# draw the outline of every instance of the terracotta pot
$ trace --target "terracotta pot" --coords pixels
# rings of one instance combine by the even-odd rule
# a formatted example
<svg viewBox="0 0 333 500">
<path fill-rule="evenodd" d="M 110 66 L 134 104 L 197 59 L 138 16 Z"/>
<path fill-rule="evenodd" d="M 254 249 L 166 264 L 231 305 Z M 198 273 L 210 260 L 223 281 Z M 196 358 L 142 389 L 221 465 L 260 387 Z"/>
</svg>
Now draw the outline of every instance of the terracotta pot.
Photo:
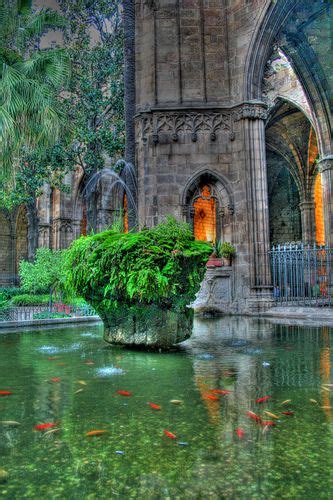
<svg viewBox="0 0 333 500">
<path fill-rule="evenodd" d="M 207 261 L 206 267 L 222 267 L 223 265 L 223 260 L 222 258 L 210 257 L 208 263 Z"/>
</svg>

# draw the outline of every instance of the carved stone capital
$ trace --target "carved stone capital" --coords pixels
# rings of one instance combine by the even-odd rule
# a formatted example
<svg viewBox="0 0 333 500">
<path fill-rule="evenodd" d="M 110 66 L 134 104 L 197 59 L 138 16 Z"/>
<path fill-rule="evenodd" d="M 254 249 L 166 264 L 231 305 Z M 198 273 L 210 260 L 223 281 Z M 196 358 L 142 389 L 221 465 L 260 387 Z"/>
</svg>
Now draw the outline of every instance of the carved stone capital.
<svg viewBox="0 0 333 500">
<path fill-rule="evenodd" d="M 322 173 L 323 173 L 327 171 L 333 171 L 333 155 L 331 155 L 320 159 L 318 162 L 319 172 Z"/>
</svg>

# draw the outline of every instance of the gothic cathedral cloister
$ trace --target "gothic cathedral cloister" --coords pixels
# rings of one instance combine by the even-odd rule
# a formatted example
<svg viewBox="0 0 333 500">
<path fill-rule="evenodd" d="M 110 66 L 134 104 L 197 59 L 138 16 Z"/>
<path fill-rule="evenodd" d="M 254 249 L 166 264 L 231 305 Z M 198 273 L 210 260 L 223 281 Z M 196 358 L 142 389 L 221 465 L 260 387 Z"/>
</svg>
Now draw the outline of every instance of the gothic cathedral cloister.
<svg viewBox="0 0 333 500">
<path fill-rule="evenodd" d="M 331 115 L 333 77 L 331 69 L 329 1 L 316 0 L 136 0 L 136 47 L 135 51 L 136 83 L 136 166 L 138 174 L 138 226 L 153 226 L 170 214 L 190 224 L 197 239 L 215 242 L 222 239 L 236 246 L 237 257 L 230 275 L 230 301 L 234 312 L 259 311 L 270 303 L 272 294 L 269 252 L 272 245 L 295 242 L 332 246 L 333 204 L 332 198 L 333 182 L 332 119 Z M 67 176 L 68 192 L 46 189 L 39 200 L 39 245 L 57 249 L 65 248 L 76 238 L 87 231 L 85 178 L 79 168 Z M 27 256 L 27 219 L 24 206 L 16 212 L 0 212 L 0 280 L 4 283 L 16 282 L 18 261 Z M 96 197 L 98 232 L 111 225 L 116 213 L 107 182 L 103 182 Z"/>
</svg>

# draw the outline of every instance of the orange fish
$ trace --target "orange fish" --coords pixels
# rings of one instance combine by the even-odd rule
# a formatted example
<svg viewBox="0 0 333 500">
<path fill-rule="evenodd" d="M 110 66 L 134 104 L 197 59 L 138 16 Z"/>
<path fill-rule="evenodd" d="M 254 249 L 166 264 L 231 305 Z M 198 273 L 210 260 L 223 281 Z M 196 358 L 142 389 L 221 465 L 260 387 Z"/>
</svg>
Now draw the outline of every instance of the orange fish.
<svg viewBox="0 0 333 500">
<path fill-rule="evenodd" d="M 59 358 L 59 356 L 54 356 L 46 358 L 50 361 L 58 360 Z"/>
<path fill-rule="evenodd" d="M 108 432 L 107 430 L 93 430 L 88 432 L 87 431 L 86 436 L 90 437 L 95 436 L 99 436 Z"/>
<path fill-rule="evenodd" d="M 115 391 L 120 395 L 125 396 L 130 396 L 133 394 L 130 391 L 120 390 Z"/>
<path fill-rule="evenodd" d="M 263 426 L 276 426 L 276 423 L 273 421 L 262 421 L 261 424 Z"/>
<path fill-rule="evenodd" d="M 237 428 L 236 431 L 235 431 L 239 439 L 242 439 L 244 437 L 245 433 L 243 429 L 239 428 Z"/>
<path fill-rule="evenodd" d="M 232 393 L 232 391 L 228 390 L 214 389 L 212 389 L 209 391 L 215 394 L 226 395 Z"/>
<path fill-rule="evenodd" d="M 292 411 L 285 411 L 280 413 L 284 414 L 282 415 L 290 416 L 294 415 L 294 412 Z"/>
<path fill-rule="evenodd" d="M 57 383 L 61 381 L 60 377 L 54 377 L 48 382 Z"/>
<path fill-rule="evenodd" d="M 38 431 L 42 431 L 50 429 L 55 427 L 59 424 L 55 423 L 46 423 L 42 424 L 39 424 L 34 427 L 34 429 Z"/>
<path fill-rule="evenodd" d="M 2 397 L 9 396 L 13 394 L 11 391 L 1 390 L 0 393 L 0 397 Z"/>
<path fill-rule="evenodd" d="M 153 410 L 161 410 L 161 406 L 158 405 L 150 402 L 148 402 L 148 403 Z"/>
<path fill-rule="evenodd" d="M 202 396 L 206 399 L 209 399 L 213 401 L 219 401 L 219 398 L 216 396 L 212 394 L 205 394 Z"/>
<path fill-rule="evenodd" d="M 248 411 L 247 414 L 249 417 L 259 423 L 263 422 L 262 421 L 261 417 L 257 415 L 253 412 L 252 411 Z"/>
<path fill-rule="evenodd" d="M 273 397 L 271 396 L 263 396 L 265 397 L 258 398 L 256 401 L 256 403 L 261 403 L 265 402 Z"/>
<path fill-rule="evenodd" d="M 169 430 L 165 430 L 163 431 L 165 435 L 169 438 L 174 440 L 177 439 L 176 435 L 168 431 Z"/>
</svg>

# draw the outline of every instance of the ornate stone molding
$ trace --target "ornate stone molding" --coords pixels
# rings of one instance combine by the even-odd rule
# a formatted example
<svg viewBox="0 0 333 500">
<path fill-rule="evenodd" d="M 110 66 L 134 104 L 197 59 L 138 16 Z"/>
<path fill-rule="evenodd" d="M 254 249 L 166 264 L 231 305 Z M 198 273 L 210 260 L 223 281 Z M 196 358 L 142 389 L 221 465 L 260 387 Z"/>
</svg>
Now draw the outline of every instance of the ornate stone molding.
<svg viewBox="0 0 333 500">
<path fill-rule="evenodd" d="M 173 109 L 169 110 L 155 109 L 138 113 L 136 117 L 138 128 L 139 137 L 146 143 L 150 136 L 155 145 L 159 142 L 162 134 L 167 136 L 172 142 L 177 142 L 180 136 L 190 132 L 192 142 L 197 142 L 200 134 L 204 133 L 208 133 L 211 141 L 214 142 L 217 138 L 217 133 L 222 132 L 227 132 L 231 141 L 235 140 L 234 123 L 243 119 L 266 120 L 268 116 L 267 106 L 263 103 L 245 103 L 232 108 L 210 109 Z"/>
<path fill-rule="evenodd" d="M 333 171 L 333 155 L 332 155 L 322 158 L 318 161 L 318 165 L 320 173 L 323 173 L 329 170 L 332 171 Z"/>
<path fill-rule="evenodd" d="M 72 223 L 71 219 L 55 219 L 52 225 L 52 229 L 53 233 L 59 232 L 62 233 L 71 233 L 73 232 Z"/>
</svg>

